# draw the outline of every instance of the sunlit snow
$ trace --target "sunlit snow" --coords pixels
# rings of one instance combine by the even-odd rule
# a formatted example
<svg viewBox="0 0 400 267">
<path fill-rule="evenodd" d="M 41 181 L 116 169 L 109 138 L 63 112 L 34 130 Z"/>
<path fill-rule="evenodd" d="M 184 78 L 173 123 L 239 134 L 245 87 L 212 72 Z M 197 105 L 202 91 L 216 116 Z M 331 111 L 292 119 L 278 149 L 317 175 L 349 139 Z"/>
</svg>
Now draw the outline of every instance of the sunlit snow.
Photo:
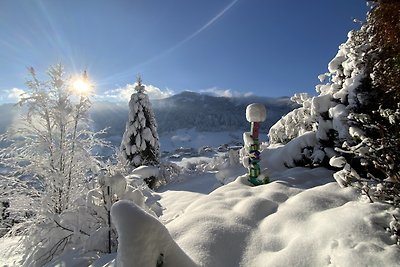
<svg viewBox="0 0 400 267">
<path fill-rule="evenodd" d="M 141 243 L 142 238 L 151 239 L 167 235 L 161 224 L 155 223 L 161 230 L 146 231 L 145 237 L 141 237 L 144 231 L 134 231 L 141 228 L 146 220 L 157 221 L 140 211 L 140 215 L 150 219 L 136 220 L 137 212 L 124 212 L 124 219 L 133 222 L 126 231 L 130 236 L 128 246 L 135 244 L 137 253 L 154 259 L 163 252 L 164 258 L 164 266 L 351 266 L 395 266 L 400 259 L 398 248 L 386 229 L 391 219 L 390 208 L 380 203 L 371 204 L 360 201 L 358 193 L 352 188 L 341 189 L 332 176 L 332 172 L 323 168 L 308 169 L 300 167 L 289 169 L 278 163 L 290 155 L 282 147 L 265 150 L 262 155 L 272 180 L 270 184 L 254 187 L 247 182 L 246 176 L 239 176 L 234 182 L 220 187 L 208 194 L 209 189 L 215 187 L 218 182 L 209 178 L 205 174 L 187 178 L 183 183 L 187 185 L 204 182 L 203 191 L 194 192 L 186 191 L 179 183 L 168 186 L 168 190 L 159 193 L 161 204 L 164 208 L 164 214 L 160 219 L 170 234 L 163 238 L 168 244 L 171 237 L 184 252 L 168 246 L 163 247 L 162 242 L 156 242 L 157 250 L 152 249 L 148 250 Z M 124 260 L 134 266 L 135 255 L 123 253 Z M 114 260 L 104 266 L 116 266 Z M 183 257 L 186 261 L 176 262 Z M 193 262 L 186 259 L 186 254 Z M 102 266 L 95 263 L 91 266 Z M 126 248 L 120 247 L 121 252 Z M 155 233 L 162 231 L 162 235 Z M 136 208 L 128 207 L 127 210 Z"/>
</svg>

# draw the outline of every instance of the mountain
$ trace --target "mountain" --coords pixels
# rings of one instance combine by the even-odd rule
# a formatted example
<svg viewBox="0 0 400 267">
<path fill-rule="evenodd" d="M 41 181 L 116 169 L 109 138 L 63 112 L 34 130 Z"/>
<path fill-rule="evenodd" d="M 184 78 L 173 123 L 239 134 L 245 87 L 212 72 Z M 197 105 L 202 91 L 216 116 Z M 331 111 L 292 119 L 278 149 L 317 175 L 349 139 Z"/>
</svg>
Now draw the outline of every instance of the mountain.
<svg viewBox="0 0 400 267">
<path fill-rule="evenodd" d="M 245 112 L 247 105 L 255 102 L 264 104 L 267 109 L 267 121 L 262 125 L 262 129 L 266 131 L 278 120 L 294 108 L 293 104 L 288 97 L 275 98 L 259 97 L 254 96 L 252 97 L 236 98 L 218 97 L 186 91 L 164 99 L 152 100 L 152 105 L 158 124 L 158 130 L 160 135 L 180 129 L 189 129 L 193 128 L 198 131 L 217 132 L 222 131 L 245 130 L 249 128 L 249 124 L 246 119 Z M 95 102 L 91 110 L 91 116 L 96 130 L 101 129 L 110 126 L 109 135 L 122 135 L 125 129 L 128 113 L 128 103 Z"/>
<path fill-rule="evenodd" d="M 265 104 L 267 111 L 267 121 L 262 124 L 261 132 L 266 133 L 275 122 L 294 108 L 293 104 L 288 97 L 274 98 L 260 97 L 254 96 L 250 97 L 236 98 L 218 97 L 186 91 L 172 96 L 168 98 L 151 101 L 158 125 L 158 130 L 160 137 L 166 136 L 170 139 L 173 138 L 178 139 L 183 136 L 175 136 L 177 131 L 183 129 L 192 129 L 192 131 L 184 134 L 186 139 L 187 134 L 193 135 L 197 132 L 223 132 L 236 131 L 234 132 L 248 131 L 250 128 L 245 116 L 245 111 L 248 104 L 256 102 Z M 116 102 L 94 102 L 90 110 L 90 116 L 92 120 L 92 126 L 94 130 L 99 130 L 108 128 L 105 138 L 118 146 L 123 134 L 128 117 L 128 102 L 124 103 Z M 0 105 L 0 133 L 4 132 L 6 128 L 15 123 L 17 116 L 21 112 L 19 108 L 15 107 L 11 104 Z"/>
</svg>

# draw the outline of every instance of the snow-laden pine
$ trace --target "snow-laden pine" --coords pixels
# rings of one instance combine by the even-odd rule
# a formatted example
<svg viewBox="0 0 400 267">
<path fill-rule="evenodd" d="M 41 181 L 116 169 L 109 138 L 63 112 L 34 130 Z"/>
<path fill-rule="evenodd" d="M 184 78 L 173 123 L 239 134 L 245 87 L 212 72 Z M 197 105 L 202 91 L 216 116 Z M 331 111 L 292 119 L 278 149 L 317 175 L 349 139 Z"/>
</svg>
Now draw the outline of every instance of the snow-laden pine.
<svg viewBox="0 0 400 267">
<path fill-rule="evenodd" d="M 157 125 L 148 95 L 145 92 L 145 86 L 141 84 L 140 76 L 135 87 L 135 92 L 131 96 L 129 103 L 129 110 L 128 121 L 126 124 L 126 129 L 123 136 L 120 148 L 120 152 L 122 160 L 133 169 L 142 165 L 155 165 L 159 164 L 160 151 L 159 150 L 159 139 L 157 131 Z"/>
<path fill-rule="evenodd" d="M 400 17 L 400 3 L 387 1 L 373 5 L 366 22 L 359 30 L 349 32 L 347 41 L 340 45 L 338 53 L 328 65 L 329 72 L 318 76 L 322 83 L 316 86 L 317 96 L 312 97 L 305 94 L 297 94 L 291 99 L 302 106 L 292 111 L 271 128 L 269 133 L 271 144 L 285 144 L 293 140 L 313 137 L 311 143 L 307 141 L 301 149 L 300 156 L 294 156 L 293 162 L 289 162 L 287 166 L 314 166 L 321 165 L 335 168 L 337 171 L 334 176 L 338 183 L 342 186 L 354 185 L 360 188 L 371 201 L 378 199 L 397 205 L 400 199 L 399 188 L 400 175 L 396 165 L 399 161 L 398 153 L 400 146 L 398 124 L 400 116 L 400 100 L 398 88 L 400 68 L 397 62 L 400 58 L 400 48 L 393 40 L 399 37 L 398 21 Z"/>
</svg>

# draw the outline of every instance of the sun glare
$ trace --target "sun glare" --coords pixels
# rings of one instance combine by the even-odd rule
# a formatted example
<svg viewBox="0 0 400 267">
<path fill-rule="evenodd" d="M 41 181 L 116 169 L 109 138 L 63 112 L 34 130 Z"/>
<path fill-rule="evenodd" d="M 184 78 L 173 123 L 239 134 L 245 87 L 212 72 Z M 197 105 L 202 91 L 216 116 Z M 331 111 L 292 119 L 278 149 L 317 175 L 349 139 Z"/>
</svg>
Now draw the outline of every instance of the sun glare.
<svg viewBox="0 0 400 267">
<path fill-rule="evenodd" d="M 91 87 L 90 83 L 86 80 L 80 79 L 78 79 L 73 82 L 73 89 L 77 94 L 81 95 L 85 95 L 89 94 L 92 87 Z"/>
</svg>

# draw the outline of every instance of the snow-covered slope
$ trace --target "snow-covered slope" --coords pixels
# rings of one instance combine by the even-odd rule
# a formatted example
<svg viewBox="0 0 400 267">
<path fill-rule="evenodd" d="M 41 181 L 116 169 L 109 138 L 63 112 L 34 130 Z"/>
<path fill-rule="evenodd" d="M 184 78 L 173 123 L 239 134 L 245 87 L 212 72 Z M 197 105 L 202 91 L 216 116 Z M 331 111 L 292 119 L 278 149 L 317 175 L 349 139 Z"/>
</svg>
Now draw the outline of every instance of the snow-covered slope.
<svg viewBox="0 0 400 267">
<path fill-rule="evenodd" d="M 163 267 L 214 266 L 222 267 L 243 266 L 319 266 L 339 267 L 370 266 L 397 266 L 400 259 L 400 250 L 390 230 L 393 215 L 399 218 L 400 212 L 380 203 L 371 204 L 361 200 L 354 188 L 340 188 L 332 176 L 332 171 L 322 168 L 311 169 L 298 167 L 287 169 L 282 162 L 290 157 L 289 146 L 265 149 L 262 155 L 263 159 L 263 167 L 267 167 L 272 183 L 255 187 L 248 184 L 246 176 L 239 176 L 234 182 L 221 186 L 211 171 L 183 177 L 181 181 L 165 186 L 158 194 L 160 203 L 164 209 L 159 221 L 135 207 L 126 206 L 119 219 L 125 227 L 119 234 L 125 237 L 119 248 L 126 253 L 119 256 L 129 265 L 121 265 L 135 267 L 137 255 L 144 255 L 145 259 L 155 261 L 160 260 L 164 261 Z M 83 256 L 74 253 L 57 260 L 57 266 L 85 266 L 97 256 L 93 254 Z M 103 256 L 91 265 L 93 267 L 116 266 L 116 254 Z M 12 250 L 7 250 L 8 258 Z"/>
<path fill-rule="evenodd" d="M 334 181 L 331 171 L 323 168 L 308 169 L 300 167 L 289 169 L 278 163 L 277 154 L 284 158 L 286 154 L 281 147 L 268 150 L 263 153 L 264 163 L 273 182 L 269 184 L 255 187 L 250 186 L 245 176 L 238 177 L 234 182 L 220 187 L 207 195 L 200 192 L 174 191 L 172 187 L 160 194 L 160 203 L 165 207 L 164 214 L 161 218 L 174 241 L 184 251 L 175 255 L 172 250 L 157 248 L 161 251 L 172 251 L 163 255 L 164 267 L 175 266 L 331 266 L 397 266 L 400 259 L 400 250 L 388 229 L 393 213 L 399 216 L 399 211 L 394 211 L 384 204 L 377 203 L 371 204 L 360 201 L 358 192 L 351 188 L 341 189 Z M 178 265 L 175 259 L 186 254 L 194 263 Z M 140 246 L 140 239 L 132 235 L 130 245 Z M 203 178 L 199 176 L 192 180 L 197 183 Z M 203 180 L 211 186 L 216 186 L 208 179 Z M 114 266 L 115 262 L 109 262 L 107 266 Z M 142 222 L 136 221 L 139 228 Z M 139 237 L 144 233 L 136 232 Z M 132 224 L 132 232 L 136 228 Z M 147 231 L 146 235 L 153 235 Z M 136 264 L 131 261 L 132 267 Z"/>
<path fill-rule="evenodd" d="M 311 170 L 296 168 L 280 174 L 279 180 L 267 185 L 251 188 L 243 176 L 234 182 L 216 190 L 209 195 L 199 198 L 188 206 L 183 214 L 166 225 L 172 236 L 187 254 L 200 266 L 364 266 L 394 266 L 400 258 L 399 249 L 390 238 L 390 234 L 385 231 L 385 221 L 389 222 L 391 216 L 383 210 L 383 204 L 372 204 L 360 203 L 357 199 L 357 194 L 351 189 L 339 190 L 338 185 L 332 181 L 331 173 L 323 169 Z M 310 186 L 309 180 L 314 180 L 314 187 Z"/>
</svg>

